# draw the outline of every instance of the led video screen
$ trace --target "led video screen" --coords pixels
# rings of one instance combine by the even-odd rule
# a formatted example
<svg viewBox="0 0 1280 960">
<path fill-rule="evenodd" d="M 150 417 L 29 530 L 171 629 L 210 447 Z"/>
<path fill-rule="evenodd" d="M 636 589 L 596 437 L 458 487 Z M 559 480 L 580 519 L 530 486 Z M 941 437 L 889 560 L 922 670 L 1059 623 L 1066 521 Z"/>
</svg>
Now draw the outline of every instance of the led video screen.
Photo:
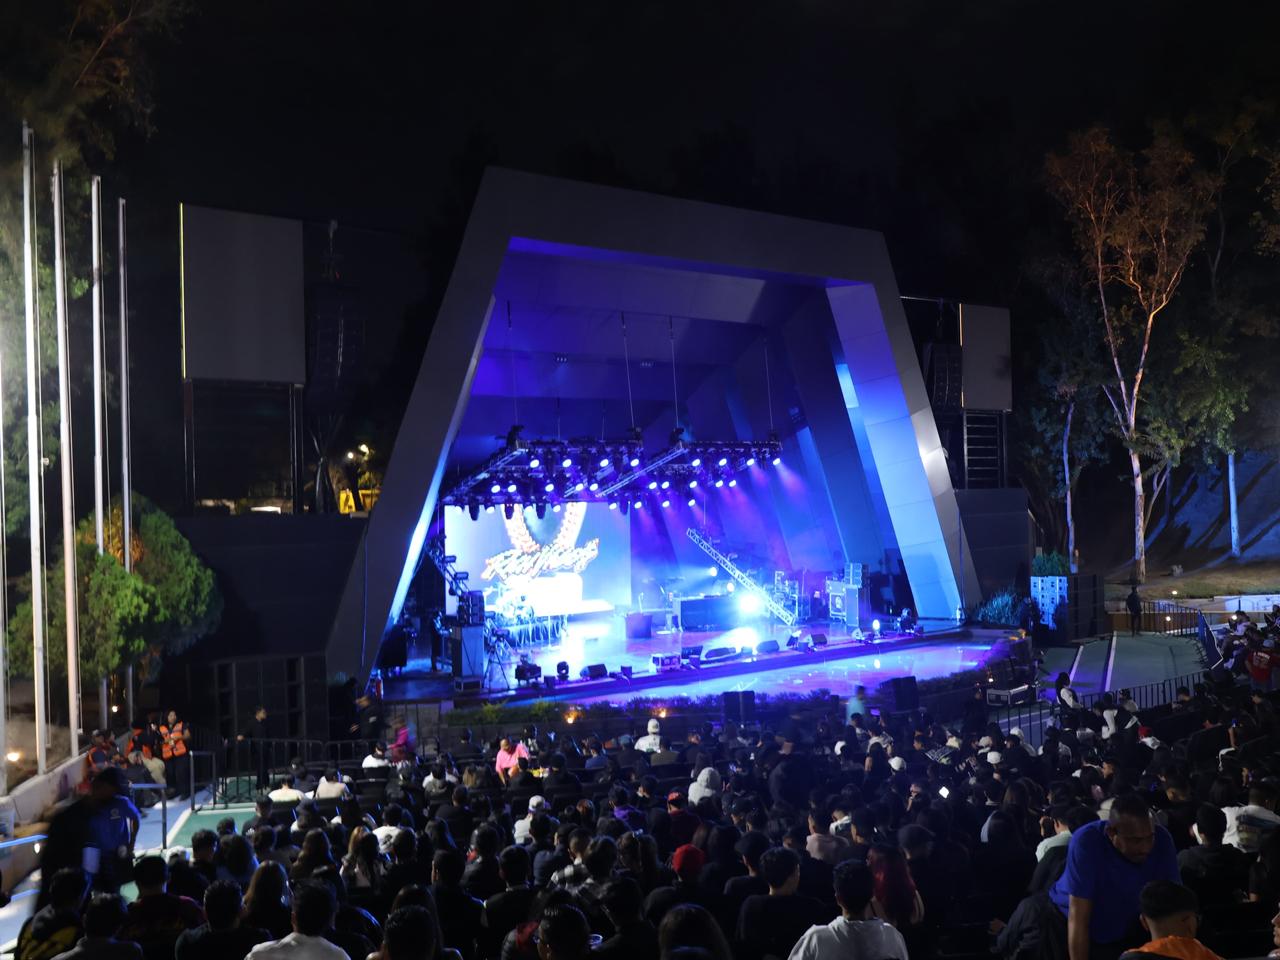
<svg viewBox="0 0 1280 960">
<path fill-rule="evenodd" d="M 450 508 L 445 512 L 447 552 L 457 557 L 455 568 L 468 572 L 470 588 L 484 591 L 486 609 L 514 622 L 543 617 L 603 612 L 631 605 L 630 527 L 628 518 L 604 504 L 569 503 L 539 519 L 533 507 L 517 508 L 509 520 L 500 506 L 472 521 L 466 509 Z M 450 611 L 457 602 L 449 598 Z"/>
</svg>

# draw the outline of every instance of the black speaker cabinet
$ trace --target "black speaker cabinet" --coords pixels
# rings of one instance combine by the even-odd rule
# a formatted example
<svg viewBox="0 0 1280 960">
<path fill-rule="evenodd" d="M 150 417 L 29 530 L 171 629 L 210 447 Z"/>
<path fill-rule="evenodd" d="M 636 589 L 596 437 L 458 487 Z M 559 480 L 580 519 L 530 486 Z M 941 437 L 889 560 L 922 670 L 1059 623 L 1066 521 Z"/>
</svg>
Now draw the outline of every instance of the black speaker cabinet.
<svg viewBox="0 0 1280 960">
<path fill-rule="evenodd" d="M 892 711 L 896 713 L 917 711 L 919 707 L 919 697 L 916 678 L 912 676 L 890 678 L 885 684 L 889 689 L 892 701 Z"/>
<path fill-rule="evenodd" d="M 744 691 L 731 691 L 722 693 L 722 703 L 724 719 L 740 722 L 753 720 L 755 716 L 755 708 L 754 691 L 748 690 Z"/>
</svg>

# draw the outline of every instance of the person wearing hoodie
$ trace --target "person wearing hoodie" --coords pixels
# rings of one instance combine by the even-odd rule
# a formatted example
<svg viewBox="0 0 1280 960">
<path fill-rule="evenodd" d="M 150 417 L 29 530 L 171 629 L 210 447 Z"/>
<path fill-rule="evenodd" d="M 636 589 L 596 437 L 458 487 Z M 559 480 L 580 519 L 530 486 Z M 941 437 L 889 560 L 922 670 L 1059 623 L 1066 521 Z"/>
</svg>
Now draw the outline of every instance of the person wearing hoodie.
<svg viewBox="0 0 1280 960">
<path fill-rule="evenodd" d="M 696 807 L 703 799 L 710 799 L 719 795 L 722 785 L 720 774 L 713 766 L 705 766 L 698 772 L 695 780 L 691 785 L 688 792 L 689 805 Z"/>
<path fill-rule="evenodd" d="M 1186 887 L 1168 880 L 1156 880 L 1147 884 L 1140 893 L 1140 921 L 1151 937 L 1149 942 L 1122 955 L 1121 960 L 1153 960 L 1158 957 L 1173 960 L 1220 960 L 1220 958 L 1196 939 L 1199 920 L 1199 903 L 1195 893 Z"/>
<path fill-rule="evenodd" d="M 636 742 L 635 749 L 640 752 L 651 754 L 657 753 L 661 748 L 661 725 L 659 719 L 651 718 L 647 724 L 647 734 Z"/>
<path fill-rule="evenodd" d="M 845 860 L 835 868 L 833 883 L 835 898 L 841 912 L 841 916 L 825 925 L 811 926 L 800 938 L 790 952 L 788 960 L 842 960 L 849 957 L 875 957 L 884 960 L 908 960 L 907 948 L 901 933 L 889 923 L 876 919 L 868 919 L 868 911 L 873 895 L 873 878 L 870 870 L 862 860 Z"/>
<path fill-rule="evenodd" d="M 24 923 L 19 934 L 14 954 L 15 960 L 48 960 L 73 948 L 81 936 L 81 909 L 86 888 L 86 878 L 81 870 L 66 867 L 55 874 L 50 882 L 50 903 L 39 910 Z"/>
</svg>

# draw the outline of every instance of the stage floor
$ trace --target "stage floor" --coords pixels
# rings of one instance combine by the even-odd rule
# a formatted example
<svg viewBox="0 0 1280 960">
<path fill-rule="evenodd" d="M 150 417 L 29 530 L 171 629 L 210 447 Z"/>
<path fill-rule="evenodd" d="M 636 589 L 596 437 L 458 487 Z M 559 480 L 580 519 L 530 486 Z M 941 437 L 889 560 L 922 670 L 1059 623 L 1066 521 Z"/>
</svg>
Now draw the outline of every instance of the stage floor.
<svg viewBox="0 0 1280 960">
<path fill-rule="evenodd" d="M 951 628 L 936 633 L 936 638 L 901 638 L 875 646 L 854 643 L 843 624 L 800 627 L 803 639 L 816 632 L 828 635 L 828 645 L 803 655 L 785 649 L 791 630 L 777 623 L 715 632 L 663 632 L 646 639 L 627 639 L 620 618 L 570 622 L 557 643 L 516 649 L 542 668 L 544 676 L 555 676 L 558 662 L 567 662 L 573 681 L 587 665 L 603 663 L 611 674 L 628 665 L 633 669 L 633 684 L 609 679 L 605 686 L 577 682 L 536 691 L 515 688 L 514 661 L 505 667 L 509 690 L 496 675 L 479 699 L 507 698 L 516 695 L 582 703 L 682 696 L 701 697 L 737 690 L 752 690 L 759 694 L 807 693 L 824 688 L 843 695 L 860 683 L 871 689 L 889 677 L 913 675 L 922 681 L 975 668 L 1003 632 L 981 631 L 961 640 Z M 655 673 L 652 656 L 677 653 L 687 646 L 752 648 L 767 640 L 776 640 L 783 651 L 753 660 L 741 658 L 660 676 Z M 403 675 L 384 679 L 384 696 L 390 701 L 454 699 L 448 675 L 430 675 L 430 661 L 411 658 Z"/>
</svg>

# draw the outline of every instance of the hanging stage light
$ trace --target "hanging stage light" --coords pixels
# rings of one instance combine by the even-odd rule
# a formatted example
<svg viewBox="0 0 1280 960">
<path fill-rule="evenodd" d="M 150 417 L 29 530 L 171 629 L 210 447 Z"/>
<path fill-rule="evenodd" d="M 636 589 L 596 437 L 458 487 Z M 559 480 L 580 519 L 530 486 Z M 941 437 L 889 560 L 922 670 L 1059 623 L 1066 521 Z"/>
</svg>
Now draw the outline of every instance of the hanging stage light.
<svg viewBox="0 0 1280 960">
<path fill-rule="evenodd" d="M 545 518 L 547 510 L 547 504 L 544 502 L 538 502 L 535 507 L 535 511 L 536 517 L 540 520 Z"/>
<path fill-rule="evenodd" d="M 724 479 L 716 479 L 714 486 L 717 488 L 721 488 L 724 484 Z"/>
<path fill-rule="evenodd" d="M 689 481 L 688 487 L 691 489 L 695 489 L 698 485 L 698 481 L 695 479 Z"/>
<path fill-rule="evenodd" d="M 621 511 L 624 516 L 628 514 L 630 503 L 628 500 L 624 499 L 619 504 Z"/>
<path fill-rule="evenodd" d="M 663 480 L 660 485 L 662 490 L 668 489 L 670 485 L 669 481 Z"/>
<path fill-rule="evenodd" d="M 755 465 L 756 461 L 754 456 L 746 458 L 745 465 L 749 467 Z"/>
<path fill-rule="evenodd" d="M 695 468 L 701 466 L 701 458 L 696 457 L 691 460 L 690 465 Z"/>
<path fill-rule="evenodd" d="M 718 462 L 718 466 L 724 467 L 728 464 L 728 459 L 724 457 L 721 457 Z"/>
<path fill-rule="evenodd" d="M 782 459 L 779 454 L 779 456 L 775 456 L 772 460 L 772 465 L 776 466 L 780 465 Z"/>
<path fill-rule="evenodd" d="M 493 513 L 495 509 L 494 505 L 490 504 L 485 507 L 485 513 L 489 514 Z"/>
<path fill-rule="evenodd" d="M 536 469 L 540 466 L 540 462 L 539 458 L 535 457 L 529 460 L 528 465 L 531 469 Z"/>
<path fill-rule="evenodd" d="M 648 485 L 648 489 L 653 490 L 657 489 L 658 485 L 657 481 L 650 481 Z"/>
<path fill-rule="evenodd" d="M 633 456 L 629 462 L 630 467 L 635 468 L 639 466 L 640 462 L 639 458 Z"/>
<path fill-rule="evenodd" d="M 589 485 L 588 489 L 592 492 L 596 492 L 599 488 L 599 484 L 593 480 Z"/>
<path fill-rule="evenodd" d="M 490 489 L 492 494 L 497 494 L 501 492 L 501 486 L 495 482 Z"/>
<path fill-rule="evenodd" d="M 618 510 L 618 503 L 615 501 L 611 501 L 609 504 L 609 510 Z"/>
<path fill-rule="evenodd" d="M 574 487 L 575 492 L 582 492 L 585 488 L 585 484 L 580 481 Z"/>
<path fill-rule="evenodd" d="M 611 462 L 608 457 L 600 458 L 599 464 L 600 468 L 604 469 L 609 467 Z"/>
<path fill-rule="evenodd" d="M 668 508 L 670 505 L 670 499 L 664 499 L 661 503 L 662 508 Z"/>
<path fill-rule="evenodd" d="M 544 491 L 549 493 L 555 491 L 555 483 L 548 481 L 544 486 Z"/>
<path fill-rule="evenodd" d="M 633 502 L 633 509 L 639 510 L 643 508 L 643 503 L 640 499 Z"/>
<path fill-rule="evenodd" d="M 691 497 L 688 501 L 688 506 L 692 507 L 696 506 L 696 498 Z"/>
<path fill-rule="evenodd" d="M 573 462 L 571 458 L 567 457 L 562 460 L 562 467 L 565 469 L 569 469 L 573 467 Z"/>
<path fill-rule="evenodd" d="M 514 494 L 517 490 L 517 484 L 512 483 L 507 486 L 507 493 Z"/>
<path fill-rule="evenodd" d="M 469 503 L 467 509 L 471 519 L 474 521 L 478 520 L 480 509 L 480 503 L 472 501 L 474 502 Z"/>
<path fill-rule="evenodd" d="M 737 483 L 736 479 L 730 479 L 728 482 L 728 486 L 732 488 L 732 487 L 736 487 Z"/>
<path fill-rule="evenodd" d="M 559 513 L 561 510 L 561 505 L 558 503 L 552 506 L 552 513 Z"/>
<path fill-rule="evenodd" d="M 515 511 L 514 509 L 514 505 L 510 503 L 503 504 L 504 515 L 508 520 L 513 519 Z"/>
</svg>

